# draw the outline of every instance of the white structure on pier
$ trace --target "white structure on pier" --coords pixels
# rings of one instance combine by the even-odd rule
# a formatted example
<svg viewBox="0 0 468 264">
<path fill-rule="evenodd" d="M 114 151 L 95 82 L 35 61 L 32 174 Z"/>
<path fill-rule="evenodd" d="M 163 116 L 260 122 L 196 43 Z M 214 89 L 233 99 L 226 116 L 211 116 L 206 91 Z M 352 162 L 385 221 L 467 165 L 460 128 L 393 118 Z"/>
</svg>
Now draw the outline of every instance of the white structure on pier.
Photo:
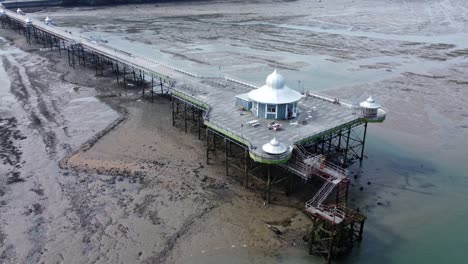
<svg viewBox="0 0 468 264">
<path fill-rule="evenodd" d="M 50 25 L 53 24 L 53 20 L 47 16 L 44 21 L 44 22 L 46 25 Z"/>
<path fill-rule="evenodd" d="M 266 153 L 274 155 L 282 154 L 286 152 L 288 148 L 282 143 L 281 143 L 274 137 L 270 142 L 263 145 L 262 148 Z"/>
<path fill-rule="evenodd" d="M 32 24 L 33 24 L 31 19 L 27 18 L 26 18 L 25 22 L 25 26 L 28 27 L 32 26 Z"/>
<path fill-rule="evenodd" d="M 375 102 L 374 98 L 371 95 L 368 99 L 360 103 L 360 106 L 362 110 L 364 117 L 373 117 L 377 116 L 378 110 L 380 107 L 381 109 L 381 105 Z"/>
<path fill-rule="evenodd" d="M 297 116 L 297 102 L 303 97 L 300 93 L 291 89 L 285 85 L 285 81 L 282 75 L 277 72 L 277 70 L 275 70 L 267 77 L 265 85 L 257 89 L 255 89 L 245 94 L 239 95 L 238 94 L 236 103 L 238 107 L 242 106 L 244 109 L 252 111 L 253 114 L 259 117 L 269 119 L 278 119 L 276 120 L 289 119 Z"/>
</svg>

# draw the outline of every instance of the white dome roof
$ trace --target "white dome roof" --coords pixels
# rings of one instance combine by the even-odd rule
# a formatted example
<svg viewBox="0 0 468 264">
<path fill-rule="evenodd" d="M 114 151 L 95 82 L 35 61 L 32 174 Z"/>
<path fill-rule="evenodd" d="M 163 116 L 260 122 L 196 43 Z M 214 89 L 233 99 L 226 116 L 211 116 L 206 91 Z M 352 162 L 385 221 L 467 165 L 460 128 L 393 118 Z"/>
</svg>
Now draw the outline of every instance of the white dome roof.
<svg viewBox="0 0 468 264">
<path fill-rule="evenodd" d="M 381 107 L 380 104 L 376 103 L 373 97 L 371 95 L 367 100 L 360 103 L 360 107 L 368 109 L 377 109 Z"/>
<path fill-rule="evenodd" d="M 274 137 L 270 142 L 263 145 L 262 147 L 263 151 L 264 151 L 269 154 L 275 154 L 273 155 L 280 154 L 286 152 L 287 148 L 285 145 L 281 143 Z"/>
<path fill-rule="evenodd" d="M 32 21 L 28 18 L 26 18 L 25 22 L 28 23 L 32 23 Z"/>
<path fill-rule="evenodd" d="M 22 11 L 19 7 L 16 12 L 19 13 L 23 12 Z"/>
<path fill-rule="evenodd" d="M 299 101 L 303 97 L 300 93 L 296 91 L 291 89 L 285 85 L 285 81 L 282 75 L 275 71 L 268 76 L 266 80 L 266 84 L 260 88 L 250 91 L 248 94 L 249 99 L 256 102 L 268 104 L 284 104 L 291 103 Z"/>
<path fill-rule="evenodd" d="M 275 68 L 274 72 L 269 75 L 268 76 L 266 80 L 266 85 L 274 89 L 280 89 L 284 87 L 285 85 L 284 77 L 280 74 L 278 74 L 276 69 Z"/>
<path fill-rule="evenodd" d="M 53 20 L 51 19 L 47 16 L 45 19 L 45 22 L 49 22 Z"/>
</svg>

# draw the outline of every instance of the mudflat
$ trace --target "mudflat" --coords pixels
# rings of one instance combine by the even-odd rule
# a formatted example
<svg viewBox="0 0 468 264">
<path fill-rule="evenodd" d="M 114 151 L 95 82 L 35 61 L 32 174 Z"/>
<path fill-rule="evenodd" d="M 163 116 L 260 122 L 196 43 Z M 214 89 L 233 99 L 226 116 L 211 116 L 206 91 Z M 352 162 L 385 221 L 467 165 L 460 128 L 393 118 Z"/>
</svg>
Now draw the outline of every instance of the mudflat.
<svg viewBox="0 0 468 264">
<path fill-rule="evenodd" d="M 275 66 L 281 71 L 290 87 L 302 91 L 307 90 L 358 103 L 371 94 L 390 111 L 384 124 L 369 126 L 364 165 L 353 169 L 349 206 L 361 209 L 368 218 L 363 242 L 346 261 L 364 263 L 462 263 L 467 257 L 463 247 L 468 241 L 466 225 L 468 189 L 466 156 L 468 152 L 467 61 L 467 3 L 461 0 L 429 1 L 310 1 L 216 1 L 138 5 L 35 10 L 30 16 L 39 20 L 50 14 L 58 25 L 126 50 L 205 75 L 228 75 L 260 85 Z M 139 90 L 119 88 L 112 76 L 95 76 L 92 69 L 68 67 L 66 58 L 25 43 L 23 37 L 2 28 L 0 80 L 1 171 L 0 185 L 0 262 L 11 263 L 281 263 L 321 263 L 321 258 L 308 256 L 302 237 L 310 221 L 298 210 L 307 198 L 297 194 L 287 197 L 279 188 L 274 191 L 274 205 L 264 207 L 261 192 L 254 185 L 247 191 L 236 176 L 225 177 L 221 158 L 209 166 L 205 166 L 205 146 L 195 135 L 171 126 L 169 101 L 158 97 L 153 104 L 141 98 Z M 275 224 L 285 232 L 278 237 L 265 226 L 266 222 Z M 312 186 L 303 193 L 314 194 Z"/>
</svg>

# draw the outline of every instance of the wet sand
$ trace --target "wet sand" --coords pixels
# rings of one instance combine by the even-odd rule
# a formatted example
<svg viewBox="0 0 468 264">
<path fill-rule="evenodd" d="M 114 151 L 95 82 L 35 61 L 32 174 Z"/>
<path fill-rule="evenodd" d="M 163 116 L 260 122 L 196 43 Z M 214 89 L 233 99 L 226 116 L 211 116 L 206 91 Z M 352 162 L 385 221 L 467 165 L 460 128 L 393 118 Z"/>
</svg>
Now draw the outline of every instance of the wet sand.
<svg viewBox="0 0 468 264">
<path fill-rule="evenodd" d="M 199 3 L 64 9 L 56 8 L 34 13 L 37 19 L 51 13 L 61 26 L 73 26 L 75 31 L 107 40 L 118 47 L 133 49 L 137 53 L 207 75 L 231 75 L 259 84 L 273 67 L 279 67 L 291 87 L 302 90 L 318 91 L 357 103 L 372 94 L 391 112 L 383 124 L 369 126 L 364 165 L 353 169 L 350 206 L 360 208 L 368 217 L 364 242 L 347 258 L 339 261 L 349 263 L 461 263 L 467 257 L 463 247 L 468 236 L 464 221 L 468 215 L 468 210 L 464 202 L 468 197 L 466 154 L 468 150 L 467 68 L 466 17 L 468 8 L 464 1 L 362 1 L 295 1 L 234 4 L 218 1 Z M 11 174 L 0 182 L 2 201 L 1 258 L 11 262 L 61 261 L 75 259 L 79 262 L 220 263 L 319 263 L 321 259 L 307 256 L 301 236 L 307 221 L 297 209 L 285 206 L 264 207 L 259 191 L 244 191 L 238 179 L 224 177 L 222 162 L 205 167 L 203 142 L 170 126 L 169 105 L 163 98 L 152 104 L 139 99 L 139 92 L 126 91 L 112 85 L 113 79 L 95 78 L 92 71 L 72 71 L 63 62 L 49 63 L 52 55 L 39 52 L 17 54 L 12 47 L 7 47 L 7 61 L 2 63 L 16 89 L 10 92 L 8 78 L 2 78 L 2 124 L 8 124 L 8 137 L 2 143 L 9 151 L 13 165 L 6 164 L 0 169 Z M 293 219 L 284 238 L 277 237 L 264 226 L 265 221 L 280 221 L 287 218 Z M 277 189 L 277 204 L 300 206 L 299 197 L 287 197 Z M 28 75 L 27 64 L 56 67 L 45 74 Z M 36 87 L 33 80 L 39 78 L 56 88 Z M 43 99 L 37 99 L 37 91 L 49 92 Z M 56 163 L 65 157 L 61 170 Z M 34 173 L 45 168 L 45 176 Z M 22 43 L 16 43 L 20 47 L 32 49 Z"/>
</svg>

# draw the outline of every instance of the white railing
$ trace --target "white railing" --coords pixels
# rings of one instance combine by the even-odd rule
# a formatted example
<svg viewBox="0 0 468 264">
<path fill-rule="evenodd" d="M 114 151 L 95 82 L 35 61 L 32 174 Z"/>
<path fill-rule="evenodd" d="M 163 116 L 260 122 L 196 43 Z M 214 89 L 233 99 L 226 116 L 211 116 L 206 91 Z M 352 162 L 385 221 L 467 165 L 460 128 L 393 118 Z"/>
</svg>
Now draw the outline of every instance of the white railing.
<svg viewBox="0 0 468 264">
<path fill-rule="evenodd" d="M 108 45 L 101 43 L 99 43 L 95 40 L 79 35 L 74 35 L 66 32 L 57 28 L 49 26 L 43 26 L 33 22 L 39 22 L 32 19 L 30 19 L 33 23 L 33 25 L 43 30 L 52 34 L 58 35 L 70 41 L 75 41 L 95 50 L 104 53 L 109 56 L 120 59 L 128 62 L 132 61 L 136 66 L 140 66 L 135 64 L 135 60 L 135 59 L 159 65 L 169 69 L 183 74 L 192 77 L 199 78 L 199 75 L 185 70 L 180 68 L 169 65 L 158 61 L 130 53 L 120 49 L 117 49 Z M 17 14 L 9 10 L 5 10 L 6 14 L 11 17 L 24 23 L 26 23 L 26 16 Z M 123 55 L 127 56 L 129 58 L 125 58 L 117 55 L 117 51 Z M 113 55 L 112 51 L 115 53 Z"/>
<path fill-rule="evenodd" d="M 333 103 L 337 103 L 338 104 L 343 105 L 350 108 L 358 108 L 358 106 L 351 102 L 340 98 L 333 98 L 323 95 L 315 93 L 308 92 L 307 95 L 321 100 Z"/>
<path fill-rule="evenodd" d="M 259 88 L 259 87 L 253 84 L 249 83 L 245 81 L 238 80 L 231 77 L 225 76 L 224 78 L 228 81 L 239 84 L 249 87 L 256 89 Z"/>
</svg>

